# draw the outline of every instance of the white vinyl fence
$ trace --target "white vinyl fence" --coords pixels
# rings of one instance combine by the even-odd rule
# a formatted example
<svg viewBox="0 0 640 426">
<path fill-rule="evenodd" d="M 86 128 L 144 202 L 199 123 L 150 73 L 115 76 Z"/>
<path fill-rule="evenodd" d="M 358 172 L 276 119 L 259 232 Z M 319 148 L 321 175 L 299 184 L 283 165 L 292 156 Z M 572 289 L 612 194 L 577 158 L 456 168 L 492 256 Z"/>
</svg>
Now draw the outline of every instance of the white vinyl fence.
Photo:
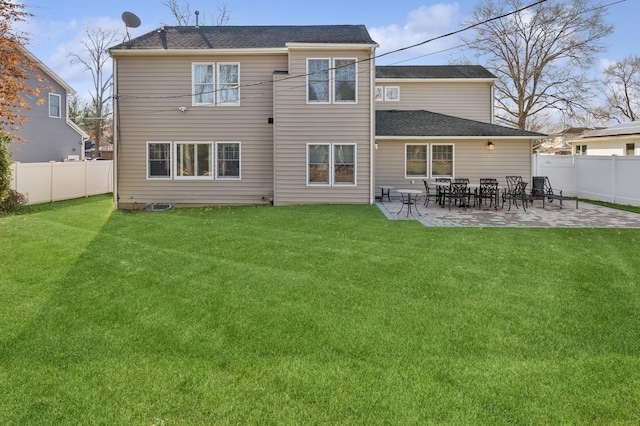
<svg viewBox="0 0 640 426">
<path fill-rule="evenodd" d="M 553 188 L 562 190 L 564 195 L 573 196 L 625 205 L 640 206 L 640 156 L 591 156 L 573 155 L 569 156 L 557 155 L 543 155 L 535 154 L 532 160 L 532 170 L 533 176 L 548 176 Z"/>
<path fill-rule="evenodd" d="M 12 168 L 12 189 L 27 195 L 30 204 L 85 197 L 113 192 L 113 160 L 100 161 L 51 162 L 45 163 L 13 163 Z"/>
</svg>

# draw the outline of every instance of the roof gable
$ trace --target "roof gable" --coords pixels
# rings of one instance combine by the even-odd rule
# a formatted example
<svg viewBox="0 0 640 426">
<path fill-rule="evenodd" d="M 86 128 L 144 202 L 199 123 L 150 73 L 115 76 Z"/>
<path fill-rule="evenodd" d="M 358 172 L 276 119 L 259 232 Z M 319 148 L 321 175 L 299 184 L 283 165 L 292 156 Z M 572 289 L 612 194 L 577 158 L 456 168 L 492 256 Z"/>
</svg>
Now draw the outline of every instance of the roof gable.
<svg viewBox="0 0 640 426">
<path fill-rule="evenodd" d="M 109 50 L 124 50 L 179 49 L 234 49 L 285 48 L 288 43 L 356 44 L 375 45 L 364 25 L 319 25 L 317 26 L 166 26 L 113 47 Z"/>
</svg>

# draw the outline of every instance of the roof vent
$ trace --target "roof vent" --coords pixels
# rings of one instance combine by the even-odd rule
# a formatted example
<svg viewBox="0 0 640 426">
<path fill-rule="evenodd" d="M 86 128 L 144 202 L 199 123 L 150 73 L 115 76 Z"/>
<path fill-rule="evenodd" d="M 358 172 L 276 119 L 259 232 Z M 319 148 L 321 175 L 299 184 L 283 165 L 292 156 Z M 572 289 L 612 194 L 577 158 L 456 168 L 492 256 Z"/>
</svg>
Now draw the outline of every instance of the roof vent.
<svg viewBox="0 0 640 426">
<path fill-rule="evenodd" d="M 195 12 L 195 28 L 199 28 L 199 13 L 200 13 L 197 9 Z"/>
</svg>

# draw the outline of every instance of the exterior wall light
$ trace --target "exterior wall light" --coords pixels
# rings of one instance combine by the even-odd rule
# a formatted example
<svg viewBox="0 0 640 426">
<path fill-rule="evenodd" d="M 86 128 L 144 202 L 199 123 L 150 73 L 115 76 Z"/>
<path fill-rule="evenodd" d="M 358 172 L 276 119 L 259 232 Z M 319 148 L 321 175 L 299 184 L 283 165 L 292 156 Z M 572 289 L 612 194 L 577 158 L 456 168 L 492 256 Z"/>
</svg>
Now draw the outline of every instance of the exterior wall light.
<svg viewBox="0 0 640 426">
<path fill-rule="evenodd" d="M 495 146 L 492 141 L 488 141 L 486 147 L 487 150 L 492 151 L 495 149 Z"/>
</svg>

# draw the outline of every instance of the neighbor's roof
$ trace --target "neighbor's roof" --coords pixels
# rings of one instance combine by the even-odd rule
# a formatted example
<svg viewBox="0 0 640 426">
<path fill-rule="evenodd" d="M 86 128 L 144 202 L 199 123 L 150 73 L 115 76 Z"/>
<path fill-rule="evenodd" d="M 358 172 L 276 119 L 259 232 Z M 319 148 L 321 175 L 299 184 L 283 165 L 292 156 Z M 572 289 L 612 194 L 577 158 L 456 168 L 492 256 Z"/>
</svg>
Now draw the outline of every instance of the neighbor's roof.
<svg viewBox="0 0 640 426">
<path fill-rule="evenodd" d="M 441 65 L 437 66 L 376 66 L 376 79 L 388 78 L 393 79 L 496 79 L 497 77 L 483 67 L 478 65 Z"/>
<path fill-rule="evenodd" d="M 130 40 L 113 47 L 109 50 L 138 50 L 163 49 L 168 50 L 183 49 L 244 49 L 267 48 L 285 48 L 287 43 L 350 44 L 376 45 L 364 25 L 316 25 L 312 26 L 166 26 Z"/>
<path fill-rule="evenodd" d="M 640 134 L 640 122 L 636 121 L 635 122 L 625 123 L 603 129 L 599 129 L 584 133 L 581 138 L 599 137 L 610 136 L 618 136 Z"/>
<path fill-rule="evenodd" d="M 422 110 L 409 111 L 389 110 L 376 111 L 376 136 L 401 137 L 484 137 L 525 138 L 538 139 L 546 136 L 546 135 L 483 122 L 476 121 Z"/>
</svg>

